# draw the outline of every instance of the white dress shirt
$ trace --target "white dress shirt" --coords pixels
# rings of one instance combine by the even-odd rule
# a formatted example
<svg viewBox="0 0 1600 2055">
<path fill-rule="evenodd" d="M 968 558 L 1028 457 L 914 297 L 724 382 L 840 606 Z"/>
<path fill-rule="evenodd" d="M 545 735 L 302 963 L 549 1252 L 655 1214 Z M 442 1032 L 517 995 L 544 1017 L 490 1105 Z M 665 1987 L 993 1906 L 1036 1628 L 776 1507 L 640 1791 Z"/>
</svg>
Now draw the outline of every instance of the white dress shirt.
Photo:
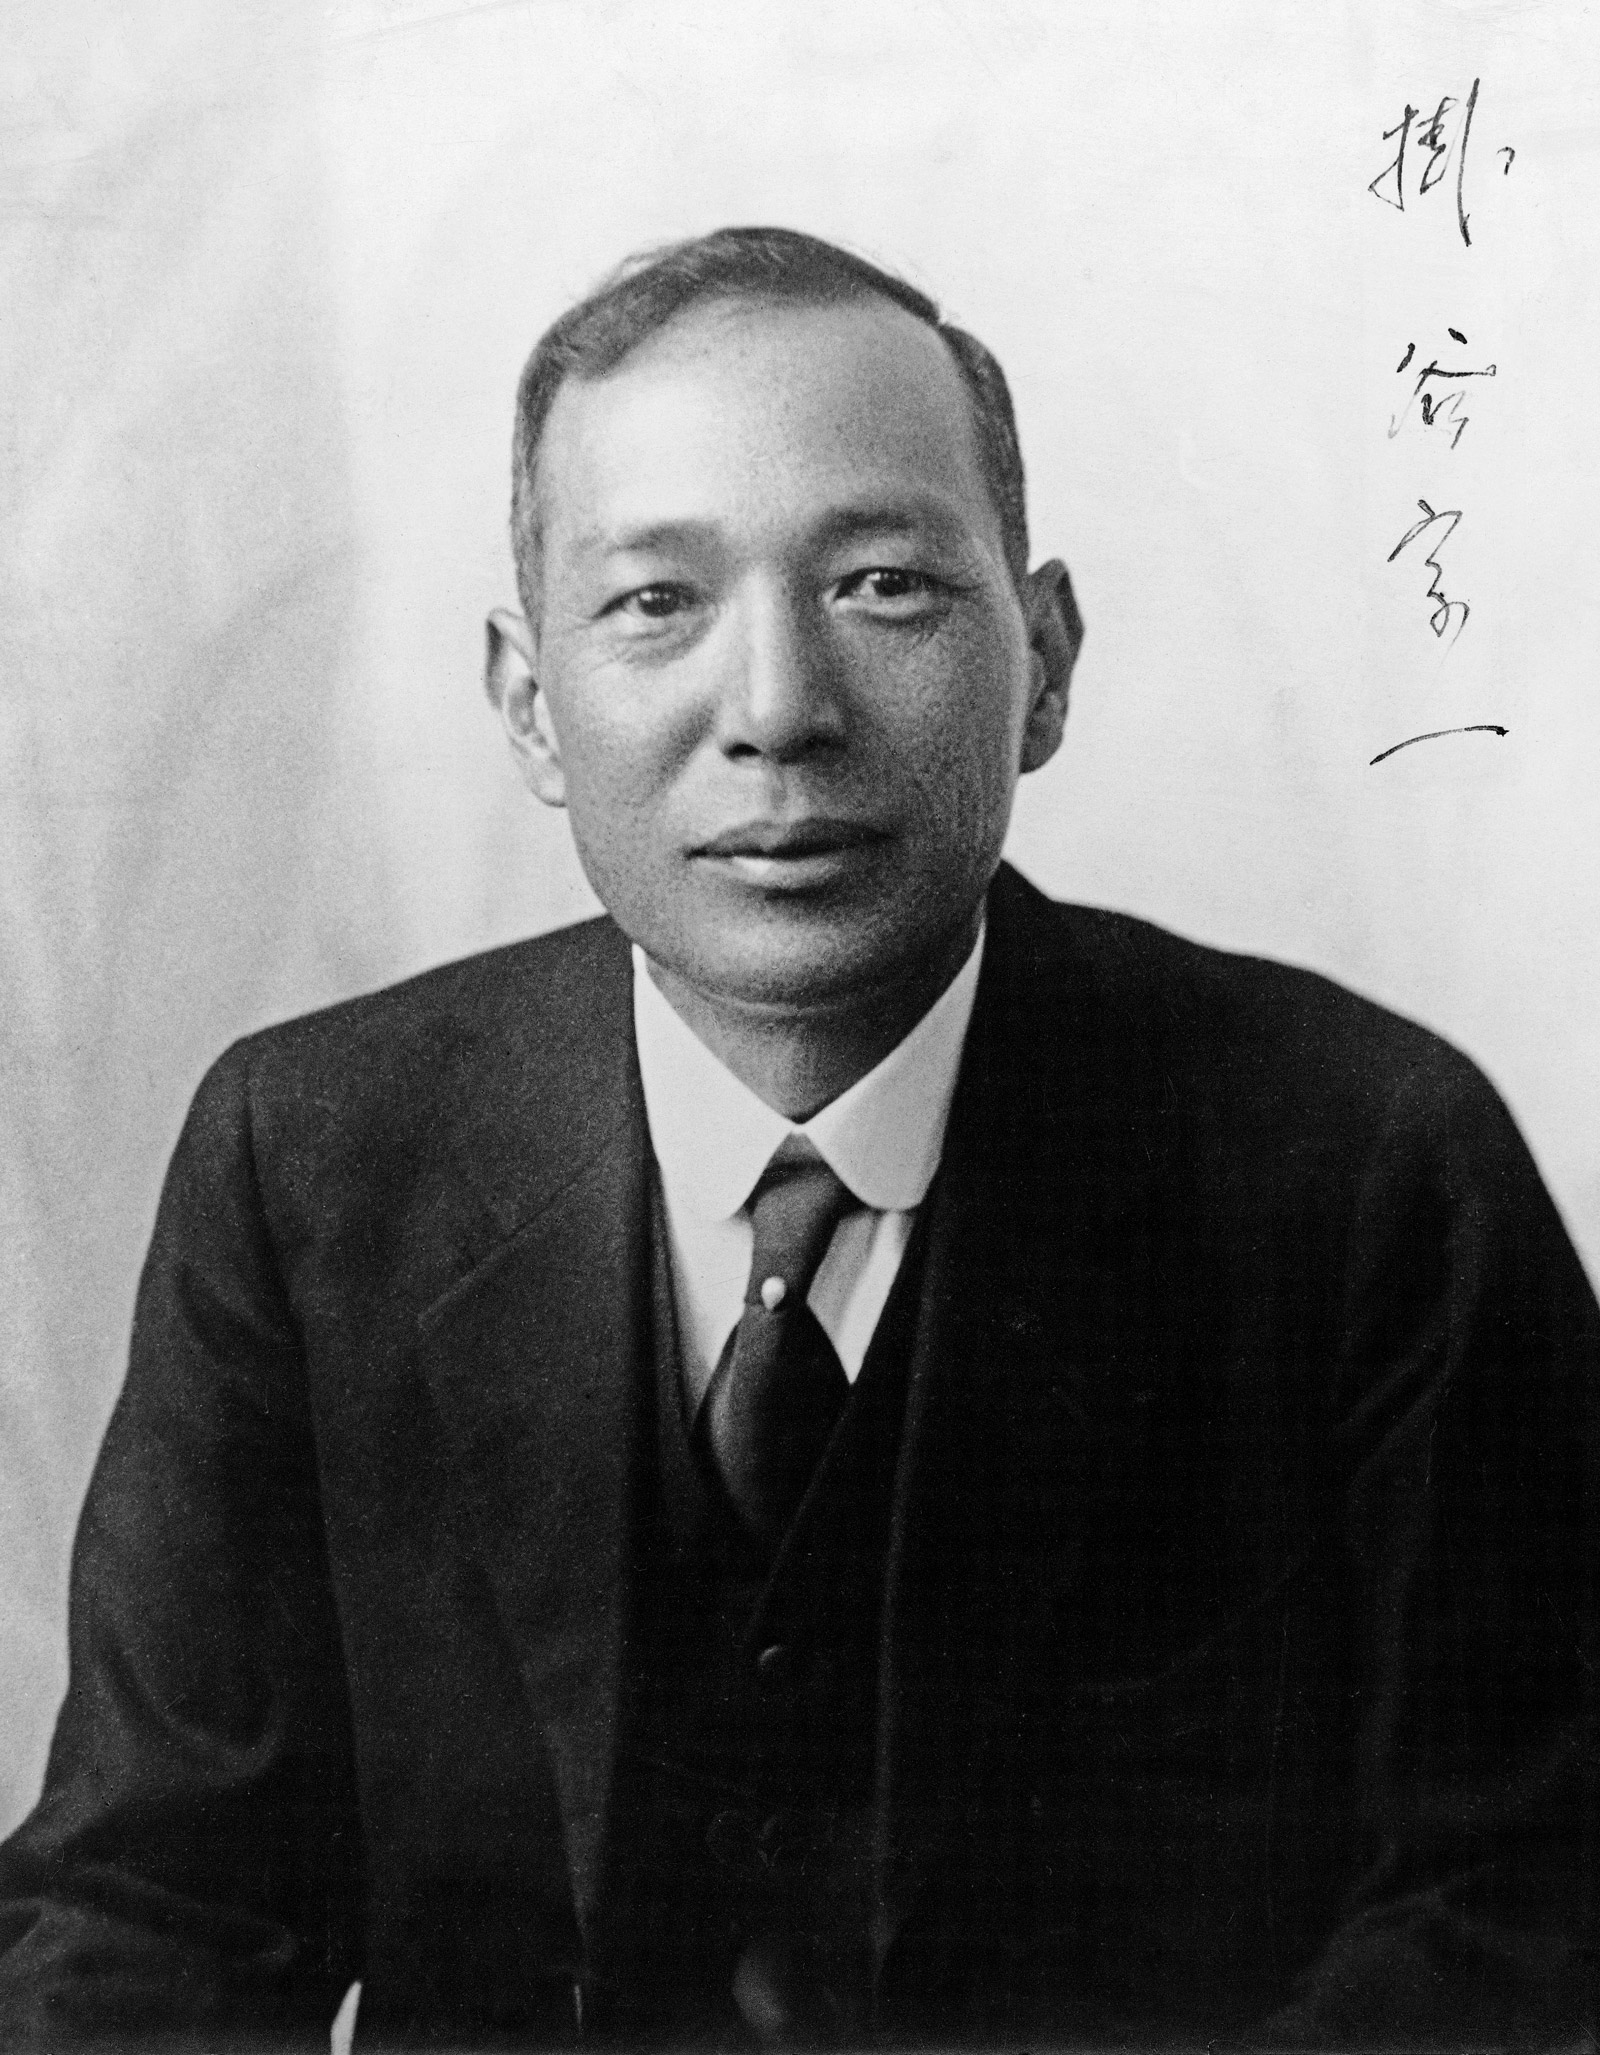
<svg viewBox="0 0 1600 2055">
<path fill-rule="evenodd" d="M 861 1203 L 837 1227 L 807 1298 L 834 1345 L 849 1379 L 855 1381 L 902 1259 L 916 1212 L 939 1164 L 959 1064 L 974 1001 L 984 941 L 981 931 L 973 950 L 946 990 L 908 1035 L 871 1071 L 799 1128 L 747 1088 L 698 1039 L 655 986 L 642 951 L 633 949 L 634 1022 L 649 1130 L 662 1181 L 684 1369 L 692 1392 L 702 1391 L 742 1310 L 753 1251 L 748 1199 L 774 1151 L 791 1132 L 803 1134 Z"/>
</svg>

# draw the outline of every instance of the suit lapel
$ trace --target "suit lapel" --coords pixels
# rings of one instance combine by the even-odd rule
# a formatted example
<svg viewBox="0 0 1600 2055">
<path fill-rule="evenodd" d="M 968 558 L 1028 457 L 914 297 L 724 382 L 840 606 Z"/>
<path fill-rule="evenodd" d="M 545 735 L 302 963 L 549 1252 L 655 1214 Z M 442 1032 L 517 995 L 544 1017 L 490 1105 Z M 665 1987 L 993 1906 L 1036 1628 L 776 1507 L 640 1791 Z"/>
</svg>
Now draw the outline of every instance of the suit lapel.
<svg viewBox="0 0 1600 2055">
<path fill-rule="evenodd" d="M 507 1041 L 515 1060 L 501 1066 L 502 1092 L 485 1094 L 483 1119 L 458 1152 L 503 1234 L 423 1316 L 419 1328 L 420 1360 L 464 1501 L 470 1508 L 491 1586 L 547 1743 L 564 1822 L 577 1916 L 586 1926 L 593 1915 L 611 1787 L 624 1658 L 625 1579 L 638 1441 L 637 1351 L 647 1329 L 646 1127 L 633 1050 L 625 949 L 611 931 L 610 942 L 537 1022 L 519 1022 Z M 551 1019 L 571 1003 L 582 1019 Z"/>
<path fill-rule="evenodd" d="M 1020 1388 L 1031 1382 L 1033 1321 L 1007 1278 L 982 1262 L 973 1233 L 998 1224 L 994 1207 L 1006 1194 L 990 1190 L 985 1211 L 984 1164 L 964 1145 L 955 1123 L 968 1109 L 957 1106 L 942 1171 L 933 1190 L 923 1297 L 909 1364 L 906 1407 L 891 1521 L 880 1660 L 874 1835 L 874 1947 L 880 1964 L 912 1904 L 944 1863 L 965 1863 L 950 1837 L 975 1810 L 968 1801 L 983 1755 L 977 1723 L 987 1701 L 991 1738 L 1007 1730 L 1006 1677 L 993 1654 L 1017 1643 L 1009 1621 L 1019 1595 L 1003 1574 L 992 1517 L 1006 1496 L 995 1484 L 1007 1461 L 1006 1431 Z"/>
<path fill-rule="evenodd" d="M 1020 1790 L 1033 1691 L 1045 1640 L 1059 1630 L 1050 1608 L 1072 1593 L 1082 1565 L 1083 1469 L 1093 1461 L 1094 1401 L 1082 1357 L 1095 1211 L 1119 1205 L 1120 1184 L 1094 1173 L 1127 1159 L 1131 1138 L 1104 1132 L 1109 1110 L 1093 996 L 1038 960 L 1045 936 L 1028 887 L 1004 871 L 991 898 L 985 963 L 929 1219 L 927 1270 L 912 1354 L 885 1589 L 874 1832 L 876 1954 L 880 1966 L 911 1906 L 942 1867 L 982 1877 L 990 1867 L 986 1852 L 957 1844 L 975 1821 L 997 1822 Z"/>
</svg>

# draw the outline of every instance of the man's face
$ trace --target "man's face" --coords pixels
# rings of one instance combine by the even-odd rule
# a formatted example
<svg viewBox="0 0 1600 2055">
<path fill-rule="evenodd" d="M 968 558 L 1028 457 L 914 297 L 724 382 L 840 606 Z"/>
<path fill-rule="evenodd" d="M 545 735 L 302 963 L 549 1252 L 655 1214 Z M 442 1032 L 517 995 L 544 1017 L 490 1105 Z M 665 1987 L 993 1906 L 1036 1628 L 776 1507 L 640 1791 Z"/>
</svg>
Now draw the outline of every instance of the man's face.
<svg viewBox="0 0 1600 2055">
<path fill-rule="evenodd" d="M 707 307 L 680 319 L 601 381 L 565 384 L 550 413 L 538 460 L 541 551 L 538 622 L 496 617 L 503 659 L 525 674 L 497 696 L 535 792 L 568 810 L 586 876 L 619 925 L 654 962 L 711 1001 L 787 1009 L 840 1006 L 887 990 L 968 944 L 1006 833 L 1017 776 L 1054 752 L 1065 699 L 1056 565 L 1016 592 L 979 465 L 964 383 L 938 336 L 889 302 L 817 308 Z M 1056 606 L 1054 661 L 1035 618 Z"/>
</svg>

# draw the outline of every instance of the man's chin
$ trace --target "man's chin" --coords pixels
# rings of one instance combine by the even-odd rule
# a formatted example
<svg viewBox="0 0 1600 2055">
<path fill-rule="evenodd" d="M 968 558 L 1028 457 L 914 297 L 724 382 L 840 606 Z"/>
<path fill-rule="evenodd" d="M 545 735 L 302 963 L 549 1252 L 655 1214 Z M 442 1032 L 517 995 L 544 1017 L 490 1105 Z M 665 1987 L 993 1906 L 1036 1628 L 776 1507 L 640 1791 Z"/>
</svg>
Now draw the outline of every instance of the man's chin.
<svg viewBox="0 0 1600 2055">
<path fill-rule="evenodd" d="M 777 1014 L 827 1014 L 874 1006 L 907 986 L 948 979 L 964 959 L 972 931 L 954 935 L 951 927 L 929 932 L 883 905 L 847 909 L 798 893 L 766 901 L 737 921 L 719 919 L 697 943 L 645 951 L 658 971 L 689 986 L 706 1002 Z"/>
</svg>

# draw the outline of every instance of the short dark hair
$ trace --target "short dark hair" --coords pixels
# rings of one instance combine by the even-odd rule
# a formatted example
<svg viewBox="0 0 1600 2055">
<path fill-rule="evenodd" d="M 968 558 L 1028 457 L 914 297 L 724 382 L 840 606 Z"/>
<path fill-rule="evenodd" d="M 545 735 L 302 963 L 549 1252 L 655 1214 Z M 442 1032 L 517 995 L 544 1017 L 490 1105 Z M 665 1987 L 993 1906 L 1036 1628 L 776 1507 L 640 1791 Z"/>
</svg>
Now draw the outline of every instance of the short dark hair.
<svg viewBox="0 0 1600 2055">
<path fill-rule="evenodd" d="M 521 603 L 531 617 L 535 611 L 534 570 L 538 547 L 535 483 L 536 458 L 550 408 L 566 379 L 601 379 L 681 314 L 700 304 L 758 302 L 828 305 L 875 297 L 887 299 L 931 327 L 947 346 L 967 388 L 980 465 L 999 520 L 1008 568 L 1019 590 L 1027 574 L 1028 546 L 1023 468 L 1009 389 L 999 362 L 979 340 L 944 317 L 936 303 L 911 284 L 852 252 L 802 232 L 780 228 L 728 228 L 637 254 L 623 262 L 593 292 L 561 316 L 538 340 L 519 381 L 513 441 L 512 544 Z"/>
</svg>

